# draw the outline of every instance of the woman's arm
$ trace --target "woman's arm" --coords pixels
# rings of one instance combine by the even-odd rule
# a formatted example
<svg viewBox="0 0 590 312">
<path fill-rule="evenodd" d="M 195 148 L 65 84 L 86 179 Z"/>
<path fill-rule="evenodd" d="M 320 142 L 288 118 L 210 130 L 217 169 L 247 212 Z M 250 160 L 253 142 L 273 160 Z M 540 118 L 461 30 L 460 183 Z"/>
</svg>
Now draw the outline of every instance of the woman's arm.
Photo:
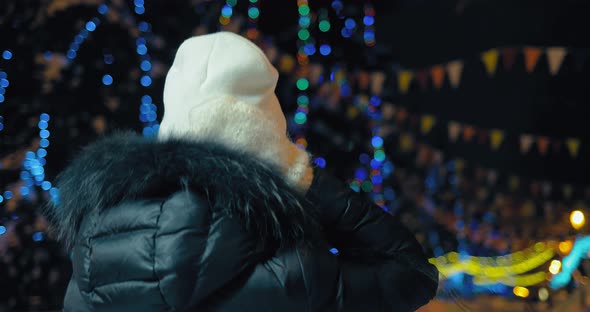
<svg viewBox="0 0 590 312">
<path fill-rule="evenodd" d="M 373 203 L 365 200 L 340 181 L 317 170 L 314 179 L 307 196 L 317 207 L 329 242 L 339 249 L 345 286 L 348 278 L 361 281 L 362 283 L 348 282 L 349 293 L 362 291 L 362 287 L 378 286 L 382 293 L 385 301 L 392 301 L 386 306 L 405 307 L 410 311 L 425 304 L 435 296 L 438 282 L 438 271 L 428 260 L 414 236 L 401 222 Z"/>
</svg>

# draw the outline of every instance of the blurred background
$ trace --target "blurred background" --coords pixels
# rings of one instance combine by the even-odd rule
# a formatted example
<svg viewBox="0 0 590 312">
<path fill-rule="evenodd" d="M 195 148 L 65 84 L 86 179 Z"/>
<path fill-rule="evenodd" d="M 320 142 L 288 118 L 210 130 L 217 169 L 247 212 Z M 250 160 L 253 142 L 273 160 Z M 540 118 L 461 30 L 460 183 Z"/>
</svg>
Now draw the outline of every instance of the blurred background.
<svg viewBox="0 0 590 312">
<path fill-rule="evenodd" d="M 438 298 L 419 311 L 590 311 L 588 250 L 590 242 L 585 218 L 590 204 L 590 128 L 586 119 L 590 116 L 590 38 L 590 2 L 579 0 L 387 0 L 210 0 L 165 1 L 147 0 L 2 0 L 0 11 L 0 311 L 59 311 L 71 270 L 70 258 L 54 240 L 40 207 L 60 194 L 50 183 L 83 146 L 117 129 L 133 129 L 147 136 L 156 135 L 163 112 L 162 93 L 165 75 L 181 42 L 190 36 L 223 30 L 240 33 L 258 44 L 281 73 L 277 90 L 294 141 L 313 153 L 315 163 L 347 181 L 352 189 L 370 198 L 410 227 L 441 274 Z"/>
</svg>

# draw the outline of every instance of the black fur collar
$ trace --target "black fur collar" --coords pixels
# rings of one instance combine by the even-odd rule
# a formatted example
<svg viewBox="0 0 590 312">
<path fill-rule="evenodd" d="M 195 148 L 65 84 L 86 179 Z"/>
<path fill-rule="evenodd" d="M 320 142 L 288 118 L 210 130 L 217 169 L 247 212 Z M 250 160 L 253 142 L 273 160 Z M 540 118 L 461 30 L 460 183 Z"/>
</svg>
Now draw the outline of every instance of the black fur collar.
<svg viewBox="0 0 590 312">
<path fill-rule="evenodd" d="M 58 177 L 56 184 L 59 190 L 58 204 L 49 204 L 45 210 L 59 239 L 70 249 L 75 240 L 82 217 L 95 209 L 104 210 L 122 201 L 131 200 L 145 196 L 165 196 L 184 188 L 205 195 L 214 209 L 223 209 L 242 218 L 247 229 L 256 232 L 265 243 L 282 244 L 301 241 L 316 228 L 314 214 L 308 203 L 302 196 L 292 189 L 277 175 L 278 171 L 248 155 L 236 152 L 212 143 L 196 143 L 183 140 L 173 140 L 162 142 L 145 138 L 128 131 L 103 138 L 85 148 Z"/>
</svg>

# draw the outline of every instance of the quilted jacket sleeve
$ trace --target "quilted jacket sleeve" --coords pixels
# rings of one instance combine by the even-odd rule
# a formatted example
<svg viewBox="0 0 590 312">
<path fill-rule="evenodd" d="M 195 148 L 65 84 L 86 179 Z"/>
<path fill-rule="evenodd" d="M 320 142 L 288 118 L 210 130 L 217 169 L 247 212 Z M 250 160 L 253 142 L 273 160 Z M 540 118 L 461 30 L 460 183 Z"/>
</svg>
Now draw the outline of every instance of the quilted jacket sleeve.
<svg viewBox="0 0 590 312">
<path fill-rule="evenodd" d="M 339 298 L 343 305 L 349 307 L 360 304 L 365 296 L 375 297 L 375 291 L 381 295 L 378 299 L 382 301 L 383 310 L 412 311 L 425 304 L 435 296 L 438 282 L 438 271 L 428 260 L 414 236 L 401 222 L 371 202 L 365 200 L 358 194 L 349 189 L 344 183 L 322 172 L 317 171 L 307 196 L 319 208 L 321 220 L 329 242 L 337 248 L 340 253 L 343 290 L 343 298 Z M 369 291 L 373 294 L 364 294 Z"/>
</svg>

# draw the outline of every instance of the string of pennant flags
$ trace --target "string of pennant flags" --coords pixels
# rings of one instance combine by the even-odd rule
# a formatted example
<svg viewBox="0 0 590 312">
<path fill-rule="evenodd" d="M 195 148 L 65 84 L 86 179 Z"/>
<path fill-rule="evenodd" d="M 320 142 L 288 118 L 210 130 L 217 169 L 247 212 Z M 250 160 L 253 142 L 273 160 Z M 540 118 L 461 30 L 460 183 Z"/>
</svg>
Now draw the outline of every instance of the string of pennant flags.
<svg viewBox="0 0 590 312">
<path fill-rule="evenodd" d="M 501 129 L 485 129 L 471 124 L 450 120 L 443 120 L 431 114 L 417 114 L 410 112 L 404 107 L 384 101 L 382 105 L 384 110 L 388 109 L 394 120 L 399 124 L 405 126 L 408 132 L 400 134 L 399 142 L 401 150 L 410 151 L 416 151 L 419 146 L 426 146 L 416 142 L 416 134 L 428 135 L 436 126 L 445 128 L 449 142 L 458 142 L 489 145 L 492 151 L 496 151 L 506 144 L 508 138 L 515 135 L 518 143 L 514 148 L 524 155 L 534 152 L 542 156 L 558 153 L 565 152 L 573 159 L 578 159 L 583 145 L 582 139 L 576 137 L 560 138 L 553 138 L 541 135 L 527 134 L 513 134 Z M 310 88 L 317 88 L 314 97 L 327 97 L 327 101 L 337 103 L 348 97 L 363 97 L 365 93 L 378 95 L 383 92 L 386 76 L 385 72 L 349 71 L 342 67 L 335 68 L 327 68 L 321 64 L 311 63 L 302 67 L 297 67 L 293 56 L 286 53 L 280 53 L 272 43 L 265 42 L 260 45 L 283 74 L 296 73 L 296 79 L 304 77 L 308 79 Z M 533 196 L 539 193 L 544 196 L 559 194 L 563 199 L 570 199 L 576 194 L 584 194 L 588 191 L 582 187 L 566 183 L 554 183 L 546 181 L 534 181 L 510 174 L 505 181 L 511 191 L 530 189 Z M 349 107 L 347 111 L 348 117 L 353 118 L 361 111 L 370 109 L 369 105 L 362 106 L 363 103 L 369 103 L 369 100 L 352 100 L 359 103 L 359 107 Z M 492 177 L 498 177 L 497 171 L 490 169 L 486 169 L 485 175 Z M 523 48 L 523 51 L 543 51 L 539 48 Z M 505 51 L 497 55 L 516 55 L 516 49 L 514 53 Z M 459 159 L 455 162 L 459 165 L 468 166 L 465 162 Z M 359 92 L 349 92 L 353 85 Z M 444 77 L 446 69 L 437 72 Z M 532 69 L 533 61 L 528 61 L 530 68 Z M 542 192 L 533 191 L 541 188 Z M 540 57 L 541 53 L 533 52 Z M 511 144 L 516 141 L 510 140 Z"/>
<path fill-rule="evenodd" d="M 408 120 L 412 123 L 419 120 L 419 128 L 421 133 L 425 135 L 431 132 L 435 125 L 442 124 L 446 129 L 449 141 L 455 143 L 461 141 L 465 143 L 489 144 L 490 148 L 495 151 L 501 147 L 508 135 L 506 131 L 501 129 L 485 129 L 470 124 L 453 121 L 444 121 L 440 120 L 435 116 L 428 114 L 417 115 L 408 112 L 406 108 L 392 105 L 395 113 L 397 122 L 402 123 Z M 572 158 L 577 158 L 579 154 L 580 148 L 582 143 L 581 139 L 573 137 L 563 138 L 551 138 L 547 136 L 527 134 L 518 134 L 519 150 L 521 154 L 529 154 L 535 145 L 538 154 L 544 156 L 549 154 L 550 152 L 557 153 L 561 152 L 565 149 Z"/>
<path fill-rule="evenodd" d="M 511 47 L 495 48 L 485 51 L 480 54 L 480 64 L 483 64 L 485 71 L 488 76 L 492 77 L 496 74 L 499 63 L 502 63 L 504 70 L 508 71 L 512 70 L 519 54 L 524 55 L 524 68 L 527 73 L 533 73 L 536 69 L 543 55 L 545 55 L 548 66 L 549 74 L 553 76 L 558 74 L 566 57 L 570 54 L 571 49 L 566 47 L 542 47 L 526 46 L 524 47 Z M 449 85 L 454 89 L 458 88 L 461 83 L 461 79 L 466 60 L 454 60 L 444 64 L 438 64 L 427 68 L 415 70 L 409 69 L 395 69 L 394 71 L 397 78 L 397 84 L 398 90 L 402 95 L 408 92 L 413 81 L 416 81 L 422 90 L 428 90 L 431 83 L 436 90 L 443 88 L 446 76 L 448 77 Z M 575 57 L 578 70 L 582 68 L 586 60 L 586 54 L 580 54 Z"/>
</svg>

